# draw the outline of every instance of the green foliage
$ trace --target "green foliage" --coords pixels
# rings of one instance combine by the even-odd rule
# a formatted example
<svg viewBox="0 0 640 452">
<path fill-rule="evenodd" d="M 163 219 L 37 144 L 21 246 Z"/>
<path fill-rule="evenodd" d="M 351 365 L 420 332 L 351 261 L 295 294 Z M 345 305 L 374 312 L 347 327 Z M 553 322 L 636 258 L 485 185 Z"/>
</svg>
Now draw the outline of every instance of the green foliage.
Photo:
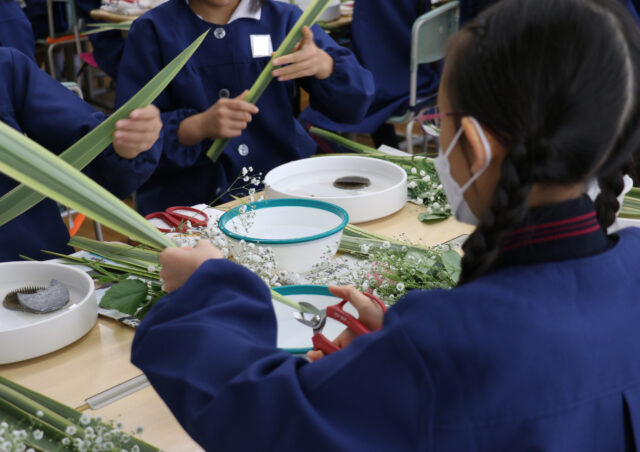
<svg viewBox="0 0 640 452">
<path fill-rule="evenodd" d="M 100 307 L 107 309 L 114 309 L 125 314 L 134 315 L 146 301 L 148 290 L 146 283 L 136 279 L 127 279 L 116 284 L 107 291 L 100 302 Z"/>
<path fill-rule="evenodd" d="M 113 135 L 117 121 L 128 117 L 132 111 L 150 104 L 166 87 L 198 48 L 204 39 L 207 33 L 205 32 L 161 71 L 127 102 L 102 123 L 62 153 L 59 157 L 76 169 L 82 169 L 97 157 L 113 140 Z M 20 185 L 0 198 L 0 226 L 6 223 L 31 208 L 51 193 L 46 190 L 39 190 L 35 187 Z M 27 148 L 34 147 L 25 139 L 22 144 Z M 88 215 L 89 211 L 78 209 Z"/>
<path fill-rule="evenodd" d="M 91 444 L 97 445 L 96 439 L 112 442 L 113 447 L 102 449 L 111 452 L 119 452 L 134 447 L 143 452 L 157 452 L 158 449 L 146 443 L 114 429 L 113 422 L 104 423 L 98 418 L 92 418 L 56 401 L 0 376 L 0 449 L 7 450 L 16 450 L 23 445 L 37 450 L 48 451 L 67 450 L 71 451 L 82 450 L 91 450 Z"/>
<path fill-rule="evenodd" d="M 625 196 L 623 204 L 622 209 L 619 216 L 622 218 L 633 219 L 640 219 L 640 188 L 635 187 Z"/>
</svg>

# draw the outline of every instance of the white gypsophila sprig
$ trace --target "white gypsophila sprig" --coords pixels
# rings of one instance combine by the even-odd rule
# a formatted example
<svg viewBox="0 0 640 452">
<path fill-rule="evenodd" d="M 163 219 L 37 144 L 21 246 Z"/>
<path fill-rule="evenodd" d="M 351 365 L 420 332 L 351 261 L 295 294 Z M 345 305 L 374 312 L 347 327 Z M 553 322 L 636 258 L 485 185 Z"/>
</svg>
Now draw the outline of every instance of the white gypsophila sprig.
<svg viewBox="0 0 640 452">
<path fill-rule="evenodd" d="M 421 215 L 421 220 L 435 220 L 448 218 L 451 214 L 451 209 L 449 205 L 438 176 L 432 163 L 427 159 L 416 159 L 412 162 L 415 166 L 407 168 L 407 183 L 409 200 L 419 205 L 423 205 L 427 207 L 427 211 L 426 215 Z"/>
</svg>

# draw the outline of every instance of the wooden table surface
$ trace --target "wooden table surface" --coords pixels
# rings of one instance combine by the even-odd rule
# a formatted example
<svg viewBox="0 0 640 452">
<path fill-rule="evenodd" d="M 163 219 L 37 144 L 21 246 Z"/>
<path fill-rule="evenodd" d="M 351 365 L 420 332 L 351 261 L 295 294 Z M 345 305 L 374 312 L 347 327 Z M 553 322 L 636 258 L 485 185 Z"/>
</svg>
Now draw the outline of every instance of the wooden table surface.
<svg viewBox="0 0 640 452">
<path fill-rule="evenodd" d="M 135 331 L 110 319 L 100 318 L 94 328 L 80 340 L 60 350 L 41 357 L 17 363 L 0 366 L 0 375 L 73 407 L 80 407 L 87 398 L 140 374 L 139 370 L 129 362 L 130 348 Z M 166 451 L 175 452 L 203 450 L 190 439 L 152 388 L 149 387 L 95 412 L 89 411 L 93 415 L 100 413 L 107 419 L 113 419 L 124 424 L 125 430 L 133 430 L 138 426 L 144 426 L 143 433 L 136 436 Z M 426 225 L 419 222 L 416 217 L 424 208 L 408 203 L 401 211 L 389 217 L 358 225 L 368 230 L 394 237 L 404 234 L 409 240 L 427 245 L 435 245 L 471 232 L 472 228 L 450 219 L 439 223 Z"/>
</svg>

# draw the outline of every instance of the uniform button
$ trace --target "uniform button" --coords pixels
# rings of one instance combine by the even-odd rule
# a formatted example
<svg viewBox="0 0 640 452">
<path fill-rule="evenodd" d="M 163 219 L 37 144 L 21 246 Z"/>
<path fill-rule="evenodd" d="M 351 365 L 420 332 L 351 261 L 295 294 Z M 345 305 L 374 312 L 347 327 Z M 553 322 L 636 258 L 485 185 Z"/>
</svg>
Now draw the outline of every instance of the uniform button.
<svg viewBox="0 0 640 452">
<path fill-rule="evenodd" d="M 230 96 L 230 92 L 228 89 L 224 88 L 219 91 L 219 97 L 222 98 L 229 98 Z"/>
<path fill-rule="evenodd" d="M 219 27 L 214 30 L 214 34 L 215 38 L 219 39 L 223 39 L 226 35 L 226 32 L 224 28 Z"/>
<path fill-rule="evenodd" d="M 244 157 L 248 155 L 249 153 L 249 148 L 246 144 L 242 144 L 240 145 L 239 145 L 237 150 L 238 150 L 239 155 L 243 156 Z"/>
</svg>

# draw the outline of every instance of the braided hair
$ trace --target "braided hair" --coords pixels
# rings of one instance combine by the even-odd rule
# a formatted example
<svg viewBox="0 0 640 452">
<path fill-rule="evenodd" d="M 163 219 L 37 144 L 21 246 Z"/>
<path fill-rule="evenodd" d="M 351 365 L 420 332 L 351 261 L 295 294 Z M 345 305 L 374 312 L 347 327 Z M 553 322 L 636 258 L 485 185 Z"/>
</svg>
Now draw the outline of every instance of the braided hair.
<svg viewBox="0 0 640 452">
<path fill-rule="evenodd" d="M 560 186 L 574 185 L 598 177 L 602 192 L 596 202 L 600 223 L 605 228 L 613 222 L 618 206 L 616 196 L 621 192 L 623 171 L 627 171 L 631 155 L 640 145 L 640 32 L 626 10 L 615 0 L 504 0 L 485 11 L 461 30 L 452 40 L 445 77 L 445 88 L 454 110 L 475 118 L 489 129 L 496 132 L 508 151 L 492 201 L 476 230 L 465 243 L 460 285 L 491 271 L 509 232 L 527 216 L 529 195 L 533 185 L 539 183 Z"/>
</svg>

